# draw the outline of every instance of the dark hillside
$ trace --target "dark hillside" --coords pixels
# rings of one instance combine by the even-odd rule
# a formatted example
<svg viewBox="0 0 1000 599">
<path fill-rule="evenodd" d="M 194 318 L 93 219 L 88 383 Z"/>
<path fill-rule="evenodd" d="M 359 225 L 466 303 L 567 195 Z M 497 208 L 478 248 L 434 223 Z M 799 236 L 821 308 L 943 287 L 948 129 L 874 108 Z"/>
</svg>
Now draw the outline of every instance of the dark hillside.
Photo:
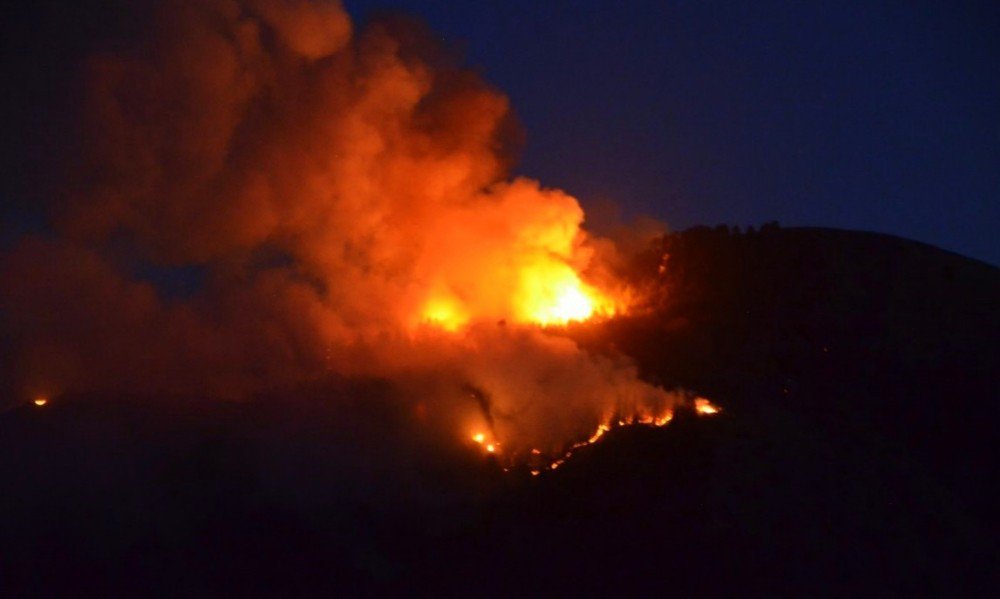
<svg viewBox="0 0 1000 599">
<path fill-rule="evenodd" d="M 647 259 L 645 270 L 652 273 L 665 254 L 657 311 L 653 315 L 614 322 L 617 347 L 637 359 L 646 374 L 668 384 L 698 389 L 718 399 L 742 416 L 767 417 L 780 412 L 804 419 L 801 426 L 829 431 L 834 426 L 864 437 L 875 437 L 927 468 L 927 472 L 953 492 L 995 532 L 1000 498 L 992 482 L 997 471 L 996 430 L 1000 409 L 1000 269 L 920 243 L 880 234 L 809 228 L 782 229 L 774 225 L 743 234 L 723 228 L 697 228 L 667 237 Z"/>
<path fill-rule="evenodd" d="M 394 419 L 382 384 L 347 382 L 242 404 L 170 405 L 95 397 L 55 403 L 39 411 L 27 405 L 0 415 L 0 588 L 11 593 L 218 596 L 458 596 L 678 594 L 807 596 L 826 595 L 997 596 L 996 447 L 1000 274 L 996 268 L 909 241 L 874 234 L 770 226 L 751 234 L 701 228 L 666 237 L 636 268 L 644 280 L 655 278 L 666 252 L 655 312 L 574 332 L 595 349 L 613 346 L 637 359 L 645 378 L 709 395 L 724 411 L 707 419 L 680 412 L 668 427 L 615 429 L 551 473 L 504 472 L 475 452 L 455 456 Z"/>
</svg>

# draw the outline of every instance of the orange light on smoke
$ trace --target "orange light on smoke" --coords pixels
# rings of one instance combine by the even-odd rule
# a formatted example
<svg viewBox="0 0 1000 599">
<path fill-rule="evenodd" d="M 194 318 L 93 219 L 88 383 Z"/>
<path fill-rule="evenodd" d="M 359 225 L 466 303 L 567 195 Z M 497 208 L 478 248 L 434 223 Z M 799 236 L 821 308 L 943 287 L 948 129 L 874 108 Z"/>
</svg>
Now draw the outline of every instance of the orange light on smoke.
<svg viewBox="0 0 1000 599">
<path fill-rule="evenodd" d="M 467 323 L 468 318 L 464 313 L 458 301 L 450 298 L 433 298 L 424 307 L 422 311 L 422 319 L 425 323 L 429 323 L 447 331 L 455 332 Z"/>
</svg>

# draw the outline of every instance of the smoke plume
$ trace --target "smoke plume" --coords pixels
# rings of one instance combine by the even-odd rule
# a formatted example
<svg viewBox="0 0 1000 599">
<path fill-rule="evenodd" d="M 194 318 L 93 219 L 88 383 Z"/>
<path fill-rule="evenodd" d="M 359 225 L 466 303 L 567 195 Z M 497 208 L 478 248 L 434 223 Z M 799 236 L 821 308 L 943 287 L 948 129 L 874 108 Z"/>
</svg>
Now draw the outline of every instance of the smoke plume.
<svg viewBox="0 0 1000 599">
<path fill-rule="evenodd" d="M 590 355 L 543 325 L 626 309 L 627 293 L 606 267 L 611 243 L 590 238 L 581 228 L 584 215 L 575 198 L 528 179 L 509 177 L 520 135 L 507 99 L 442 48 L 417 24 L 388 17 L 357 31 L 339 3 L 298 0 L 170 0 L 159 3 L 142 37 L 90 56 L 83 62 L 79 128 L 66 134 L 76 157 L 51 201 L 49 230 L 21 238 L 0 260 L 3 330 L 12 345 L 16 392 L 24 396 L 85 391 L 238 398 L 333 376 L 388 378 L 414 398 L 414 410 L 447 411 L 460 436 L 480 427 L 511 447 L 554 447 L 590 430 L 614 411 L 669 404 L 671 396 L 640 381 L 626 359 Z M 188 282 L 180 292 L 165 283 L 171 276 Z"/>
</svg>

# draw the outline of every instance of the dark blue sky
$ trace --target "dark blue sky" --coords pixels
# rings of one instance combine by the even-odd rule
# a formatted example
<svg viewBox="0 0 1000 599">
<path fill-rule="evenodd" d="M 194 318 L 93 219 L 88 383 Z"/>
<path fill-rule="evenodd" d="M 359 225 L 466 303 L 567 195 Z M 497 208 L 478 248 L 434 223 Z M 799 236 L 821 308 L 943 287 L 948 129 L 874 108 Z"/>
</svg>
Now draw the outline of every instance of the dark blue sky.
<svg viewBox="0 0 1000 599">
<path fill-rule="evenodd" d="M 361 21 L 377 9 L 398 9 L 423 19 L 510 96 L 528 135 L 520 171 L 576 194 L 586 205 L 601 197 L 618 201 L 628 214 L 647 213 L 667 221 L 673 228 L 720 223 L 747 225 L 775 219 L 786 225 L 816 225 L 887 232 L 928 242 L 961 253 L 1000 264 L 1000 3 L 836 2 L 735 2 L 573 1 L 434 2 L 413 0 L 346 0 L 346 7 Z"/>
<path fill-rule="evenodd" d="M 614 200 L 630 215 L 648 213 L 679 229 L 696 224 L 756 224 L 775 219 L 786 225 L 815 225 L 890 232 L 1000 265 L 1000 2 L 694 2 L 577 0 L 573 2 L 501 1 L 344 0 L 348 9 L 360 22 L 379 9 L 397 9 L 424 20 L 510 97 L 528 135 L 519 172 L 572 192 L 590 207 L 599 199 Z M 132 27 L 133 0 L 39 0 L 16 4 L 0 17 L 0 58 L 7 87 L 0 103 L 6 130 L 0 148 L 5 173 L 0 184 L 4 214 L 19 214 L 2 225 L 0 243 L 36 221 L 33 208 L 46 193 L 47 167 L 70 126 L 67 107 L 52 109 L 50 98 L 69 98 L 78 62 L 91 42 Z"/>
</svg>

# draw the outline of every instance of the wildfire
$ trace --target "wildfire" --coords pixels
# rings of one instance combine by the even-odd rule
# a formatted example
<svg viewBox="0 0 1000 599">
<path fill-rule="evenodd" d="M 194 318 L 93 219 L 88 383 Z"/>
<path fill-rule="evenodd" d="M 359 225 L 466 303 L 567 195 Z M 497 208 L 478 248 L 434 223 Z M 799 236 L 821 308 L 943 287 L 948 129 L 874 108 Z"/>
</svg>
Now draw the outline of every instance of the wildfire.
<svg viewBox="0 0 1000 599">
<path fill-rule="evenodd" d="M 201 3 L 171 19 L 149 23 L 150 44 L 129 45 L 82 61 L 79 138 L 67 138 L 66 150 L 92 167 L 61 182 L 73 192 L 45 211 L 80 235 L 26 236 L 0 258 L 0 286 L 18 291 L 0 295 L 0 313 L 22 315 L 28 329 L 16 361 L 25 363 L 24 399 L 41 408 L 49 401 L 38 393 L 101 392 L 128 387 L 140 395 L 236 398 L 328 380 L 384 381 L 422 396 L 413 411 L 421 422 L 444 412 L 446 424 L 461 419 L 461 440 L 508 467 L 520 458 L 538 472 L 560 467 L 583 438 L 579 423 L 602 423 L 582 445 L 596 443 L 616 425 L 665 426 L 674 413 L 636 413 L 601 421 L 616 410 L 618 398 L 666 406 L 668 393 L 640 379 L 634 363 L 616 351 L 593 352 L 559 327 L 627 314 L 643 304 L 618 271 L 626 249 L 586 231 L 583 206 L 568 193 L 513 174 L 510 101 L 472 70 L 451 64 L 429 36 L 395 21 L 354 28 L 338 2 L 227 0 L 225 10 Z M 172 301 L 156 301 L 157 286 L 137 275 L 148 264 L 186 264 L 214 275 Z M 498 416 L 477 420 L 456 409 L 458 387 L 482 388 L 462 409 Z M 191 48 L 217 48 L 191 66 Z M 67 358 L 37 364 L 55 348 Z M 53 304 L 67 308 L 66 317 L 50 318 Z M 104 326 L 62 326 L 96 322 Z"/>
<path fill-rule="evenodd" d="M 485 433 L 480 432 L 472 435 L 472 440 L 477 444 L 481 446 L 486 453 L 493 454 L 499 451 L 499 441 L 491 441 L 487 442 L 487 437 Z"/>
<path fill-rule="evenodd" d="M 513 322 L 544 326 L 564 326 L 572 322 L 581 322 L 596 316 L 610 317 L 620 312 L 622 307 L 599 289 L 584 282 L 570 266 L 551 257 L 548 261 L 524 267 L 518 275 L 519 283 L 508 298 L 512 305 L 507 312 L 495 314 L 477 314 L 472 301 L 464 302 L 453 296 L 444 294 L 434 296 L 425 303 L 421 311 L 421 322 L 449 332 L 458 331 L 476 317 L 503 320 L 509 319 Z"/>
<path fill-rule="evenodd" d="M 698 414 L 705 415 L 710 415 L 718 413 L 720 411 L 718 407 L 714 406 L 709 400 L 701 397 L 695 398 L 695 408 Z"/>
<path fill-rule="evenodd" d="M 427 323 L 432 324 L 440 328 L 450 332 L 456 331 L 467 323 L 468 319 L 457 300 L 447 297 L 439 297 L 433 299 L 425 305 L 422 315 L 422 320 Z"/>
<path fill-rule="evenodd" d="M 423 252 L 413 266 L 413 302 L 404 317 L 408 324 L 429 325 L 446 331 L 455 332 L 477 322 L 499 322 L 544 327 L 561 326 L 598 317 L 614 316 L 626 311 L 629 295 L 621 281 L 609 280 L 607 271 L 601 269 L 601 245 L 582 228 L 584 212 L 576 199 L 561 191 L 543 188 L 536 181 L 516 179 L 511 182 L 492 186 L 467 209 L 433 212 L 434 218 L 413 234 L 424 238 Z M 602 277 L 591 276 L 602 271 Z"/>
<path fill-rule="evenodd" d="M 595 288 L 585 284 L 576 273 L 566 264 L 553 262 L 531 268 L 522 273 L 522 285 L 515 298 L 518 318 L 522 321 L 544 325 L 565 325 L 572 321 L 585 321 L 596 314 L 611 316 L 615 312 L 613 303 Z"/>
<path fill-rule="evenodd" d="M 509 467 L 503 467 L 505 472 L 510 471 L 510 466 L 519 463 L 531 465 L 530 474 L 536 476 L 545 471 L 553 471 L 559 468 L 579 450 L 597 443 L 608 433 L 615 428 L 622 428 L 632 426 L 643 426 L 664 427 L 674 419 L 674 410 L 668 407 L 657 414 L 640 413 L 599 424 L 595 431 L 585 440 L 574 443 L 557 459 L 536 448 L 532 448 L 527 456 L 519 455 L 505 456 Z M 710 416 L 720 413 L 721 409 L 703 397 L 695 397 L 692 403 L 694 413 L 699 416 Z M 480 432 L 472 434 L 472 440 L 479 445 L 489 454 L 500 454 L 500 441 L 487 441 L 487 434 Z"/>
</svg>

